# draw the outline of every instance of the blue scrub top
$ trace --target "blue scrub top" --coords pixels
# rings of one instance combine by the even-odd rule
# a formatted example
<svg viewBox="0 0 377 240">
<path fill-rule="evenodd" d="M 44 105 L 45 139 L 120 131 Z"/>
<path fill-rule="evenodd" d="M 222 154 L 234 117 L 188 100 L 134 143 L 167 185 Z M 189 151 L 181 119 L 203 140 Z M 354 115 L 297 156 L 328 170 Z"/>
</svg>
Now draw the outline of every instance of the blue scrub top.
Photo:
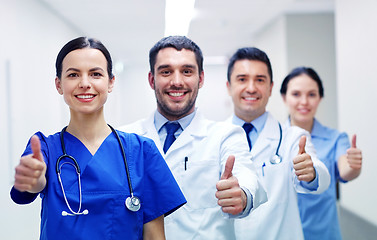
<svg viewBox="0 0 377 240">
<path fill-rule="evenodd" d="M 47 167 L 46 177 L 47 185 L 40 195 L 42 199 L 41 222 L 41 239 L 142 239 L 143 224 L 148 222 L 164 214 L 167 215 L 182 206 L 186 201 L 166 163 L 152 140 L 138 135 L 117 131 L 124 146 L 134 194 L 141 199 L 141 207 L 139 211 L 132 212 L 126 208 L 125 201 L 130 195 L 124 161 L 118 141 L 113 132 L 107 137 L 93 156 L 82 142 L 68 132 L 64 132 L 64 140 L 67 154 L 72 155 L 77 161 L 81 170 L 82 204 L 81 211 L 87 209 L 90 214 L 77 216 L 61 216 L 63 210 L 70 213 L 65 201 L 55 168 L 58 157 L 62 155 L 61 143 L 59 133 L 47 137 L 40 132 L 35 134 L 41 139 L 41 148 Z M 79 204 L 79 194 L 78 179 L 75 168 L 69 164 L 63 164 L 61 172 L 61 176 L 65 192 L 72 210 L 77 212 Z M 13 188 L 10 195 L 14 201 L 22 204 L 32 202 L 38 194 L 21 193 Z M 31 154 L 30 141 L 23 155 Z"/>
<path fill-rule="evenodd" d="M 336 201 L 336 181 L 346 182 L 340 178 L 337 163 L 340 156 L 345 154 L 350 145 L 348 137 L 346 133 L 341 133 L 335 129 L 328 128 L 322 125 L 315 119 L 314 122 L 311 137 L 312 142 L 317 152 L 317 156 L 327 167 L 331 177 L 331 180 L 329 188 L 321 194 L 298 194 L 298 202 L 302 224 L 304 232 L 305 240 L 328 239 L 334 240 L 341 239 L 340 229 L 338 219 Z"/>
</svg>

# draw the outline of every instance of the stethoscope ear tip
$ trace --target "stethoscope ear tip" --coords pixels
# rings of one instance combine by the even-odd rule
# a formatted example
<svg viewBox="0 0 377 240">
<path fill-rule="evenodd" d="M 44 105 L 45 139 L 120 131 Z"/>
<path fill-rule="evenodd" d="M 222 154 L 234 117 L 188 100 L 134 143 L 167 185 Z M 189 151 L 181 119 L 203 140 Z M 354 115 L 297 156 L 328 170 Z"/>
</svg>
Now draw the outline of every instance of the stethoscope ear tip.
<svg viewBox="0 0 377 240">
<path fill-rule="evenodd" d="M 61 215 L 64 216 L 73 216 L 82 215 L 86 215 L 90 212 L 86 209 L 84 210 L 80 213 L 80 212 L 75 213 L 74 211 L 73 214 L 69 213 L 66 211 L 62 211 Z"/>
</svg>

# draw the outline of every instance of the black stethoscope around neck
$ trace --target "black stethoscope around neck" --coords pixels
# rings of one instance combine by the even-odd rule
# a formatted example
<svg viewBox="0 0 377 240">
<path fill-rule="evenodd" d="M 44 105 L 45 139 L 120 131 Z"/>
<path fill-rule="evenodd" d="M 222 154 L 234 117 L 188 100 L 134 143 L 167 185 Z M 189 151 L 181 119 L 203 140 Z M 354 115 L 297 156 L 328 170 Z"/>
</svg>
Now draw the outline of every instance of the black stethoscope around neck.
<svg viewBox="0 0 377 240">
<path fill-rule="evenodd" d="M 282 158 L 279 154 L 280 147 L 282 140 L 282 128 L 280 123 L 278 122 L 280 132 L 280 136 L 278 146 L 276 150 L 275 155 L 270 159 L 270 163 L 272 164 L 276 164 L 281 163 L 282 159 Z"/>
<path fill-rule="evenodd" d="M 63 154 L 57 159 L 56 166 L 56 171 L 66 204 L 70 212 L 69 214 L 67 211 L 62 211 L 62 216 L 71 216 L 86 215 L 90 212 L 86 209 L 81 211 L 82 200 L 81 175 L 81 171 L 78 163 L 74 157 L 66 153 L 64 141 L 64 132 L 66 132 L 67 126 L 62 129 L 60 133 L 61 146 Z M 78 177 L 79 197 L 79 206 L 77 211 L 73 211 L 67 199 L 61 178 L 61 169 L 64 164 L 68 164 L 72 165 L 75 169 Z M 125 166 L 127 178 L 131 196 L 127 197 L 125 202 L 125 206 L 131 211 L 135 212 L 139 210 L 141 206 L 140 198 L 134 196 L 131 181 L 129 170 L 123 145 L 118 134 L 113 127 L 108 124 L 111 130 L 116 136 L 118 142 L 121 149 L 122 154 Z M 65 157 L 72 161 L 63 162 L 61 165 L 60 163 Z"/>
</svg>

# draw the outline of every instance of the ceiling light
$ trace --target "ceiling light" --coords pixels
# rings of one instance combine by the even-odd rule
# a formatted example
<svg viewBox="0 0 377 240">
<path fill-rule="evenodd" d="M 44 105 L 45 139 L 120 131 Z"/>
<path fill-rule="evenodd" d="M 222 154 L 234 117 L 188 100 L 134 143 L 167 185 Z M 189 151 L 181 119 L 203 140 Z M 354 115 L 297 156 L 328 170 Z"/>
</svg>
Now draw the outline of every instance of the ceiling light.
<svg viewBox="0 0 377 240">
<path fill-rule="evenodd" d="M 183 36 L 187 36 L 188 34 L 190 23 L 194 15 L 194 10 L 195 0 L 166 0 L 165 13 L 165 36 L 179 35 Z"/>
</svg>

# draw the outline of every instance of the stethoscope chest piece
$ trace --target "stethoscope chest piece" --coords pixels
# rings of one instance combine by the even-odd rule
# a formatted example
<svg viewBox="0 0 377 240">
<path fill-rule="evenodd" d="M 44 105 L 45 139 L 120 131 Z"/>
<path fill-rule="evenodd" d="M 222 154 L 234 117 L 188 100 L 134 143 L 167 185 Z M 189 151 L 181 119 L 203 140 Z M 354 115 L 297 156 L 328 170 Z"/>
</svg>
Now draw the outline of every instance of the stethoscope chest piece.
<svg viewBox="0 0 377 240">
<path fill-rule="evenodd" d="M 130 196 L 132 197 L 128 197 L 125 202 L 126 207 L 131 211 L 135 212 L 139 210 L 141 206 L 140 200 L 139 198 L 135 196 Z"/>
<path fill-rule="evenodd" d="M 281 163 L 282 159 L 279 155 L 277 155 L 277 154 L 273 156 L 270 160 L 271 164 L 276 164 Z"/>
<path fill-rule="evenodd" d="M 282 140 L 282 128 L 280 123 L 278 123 L 280 135 L 279 141 L 276 151 L 275 155 L 270 159 L 270 163 L 273 164 L 278 164 L 282 162 L 282 158 L 279 154 L 279 151 Z"/>
</svg>

